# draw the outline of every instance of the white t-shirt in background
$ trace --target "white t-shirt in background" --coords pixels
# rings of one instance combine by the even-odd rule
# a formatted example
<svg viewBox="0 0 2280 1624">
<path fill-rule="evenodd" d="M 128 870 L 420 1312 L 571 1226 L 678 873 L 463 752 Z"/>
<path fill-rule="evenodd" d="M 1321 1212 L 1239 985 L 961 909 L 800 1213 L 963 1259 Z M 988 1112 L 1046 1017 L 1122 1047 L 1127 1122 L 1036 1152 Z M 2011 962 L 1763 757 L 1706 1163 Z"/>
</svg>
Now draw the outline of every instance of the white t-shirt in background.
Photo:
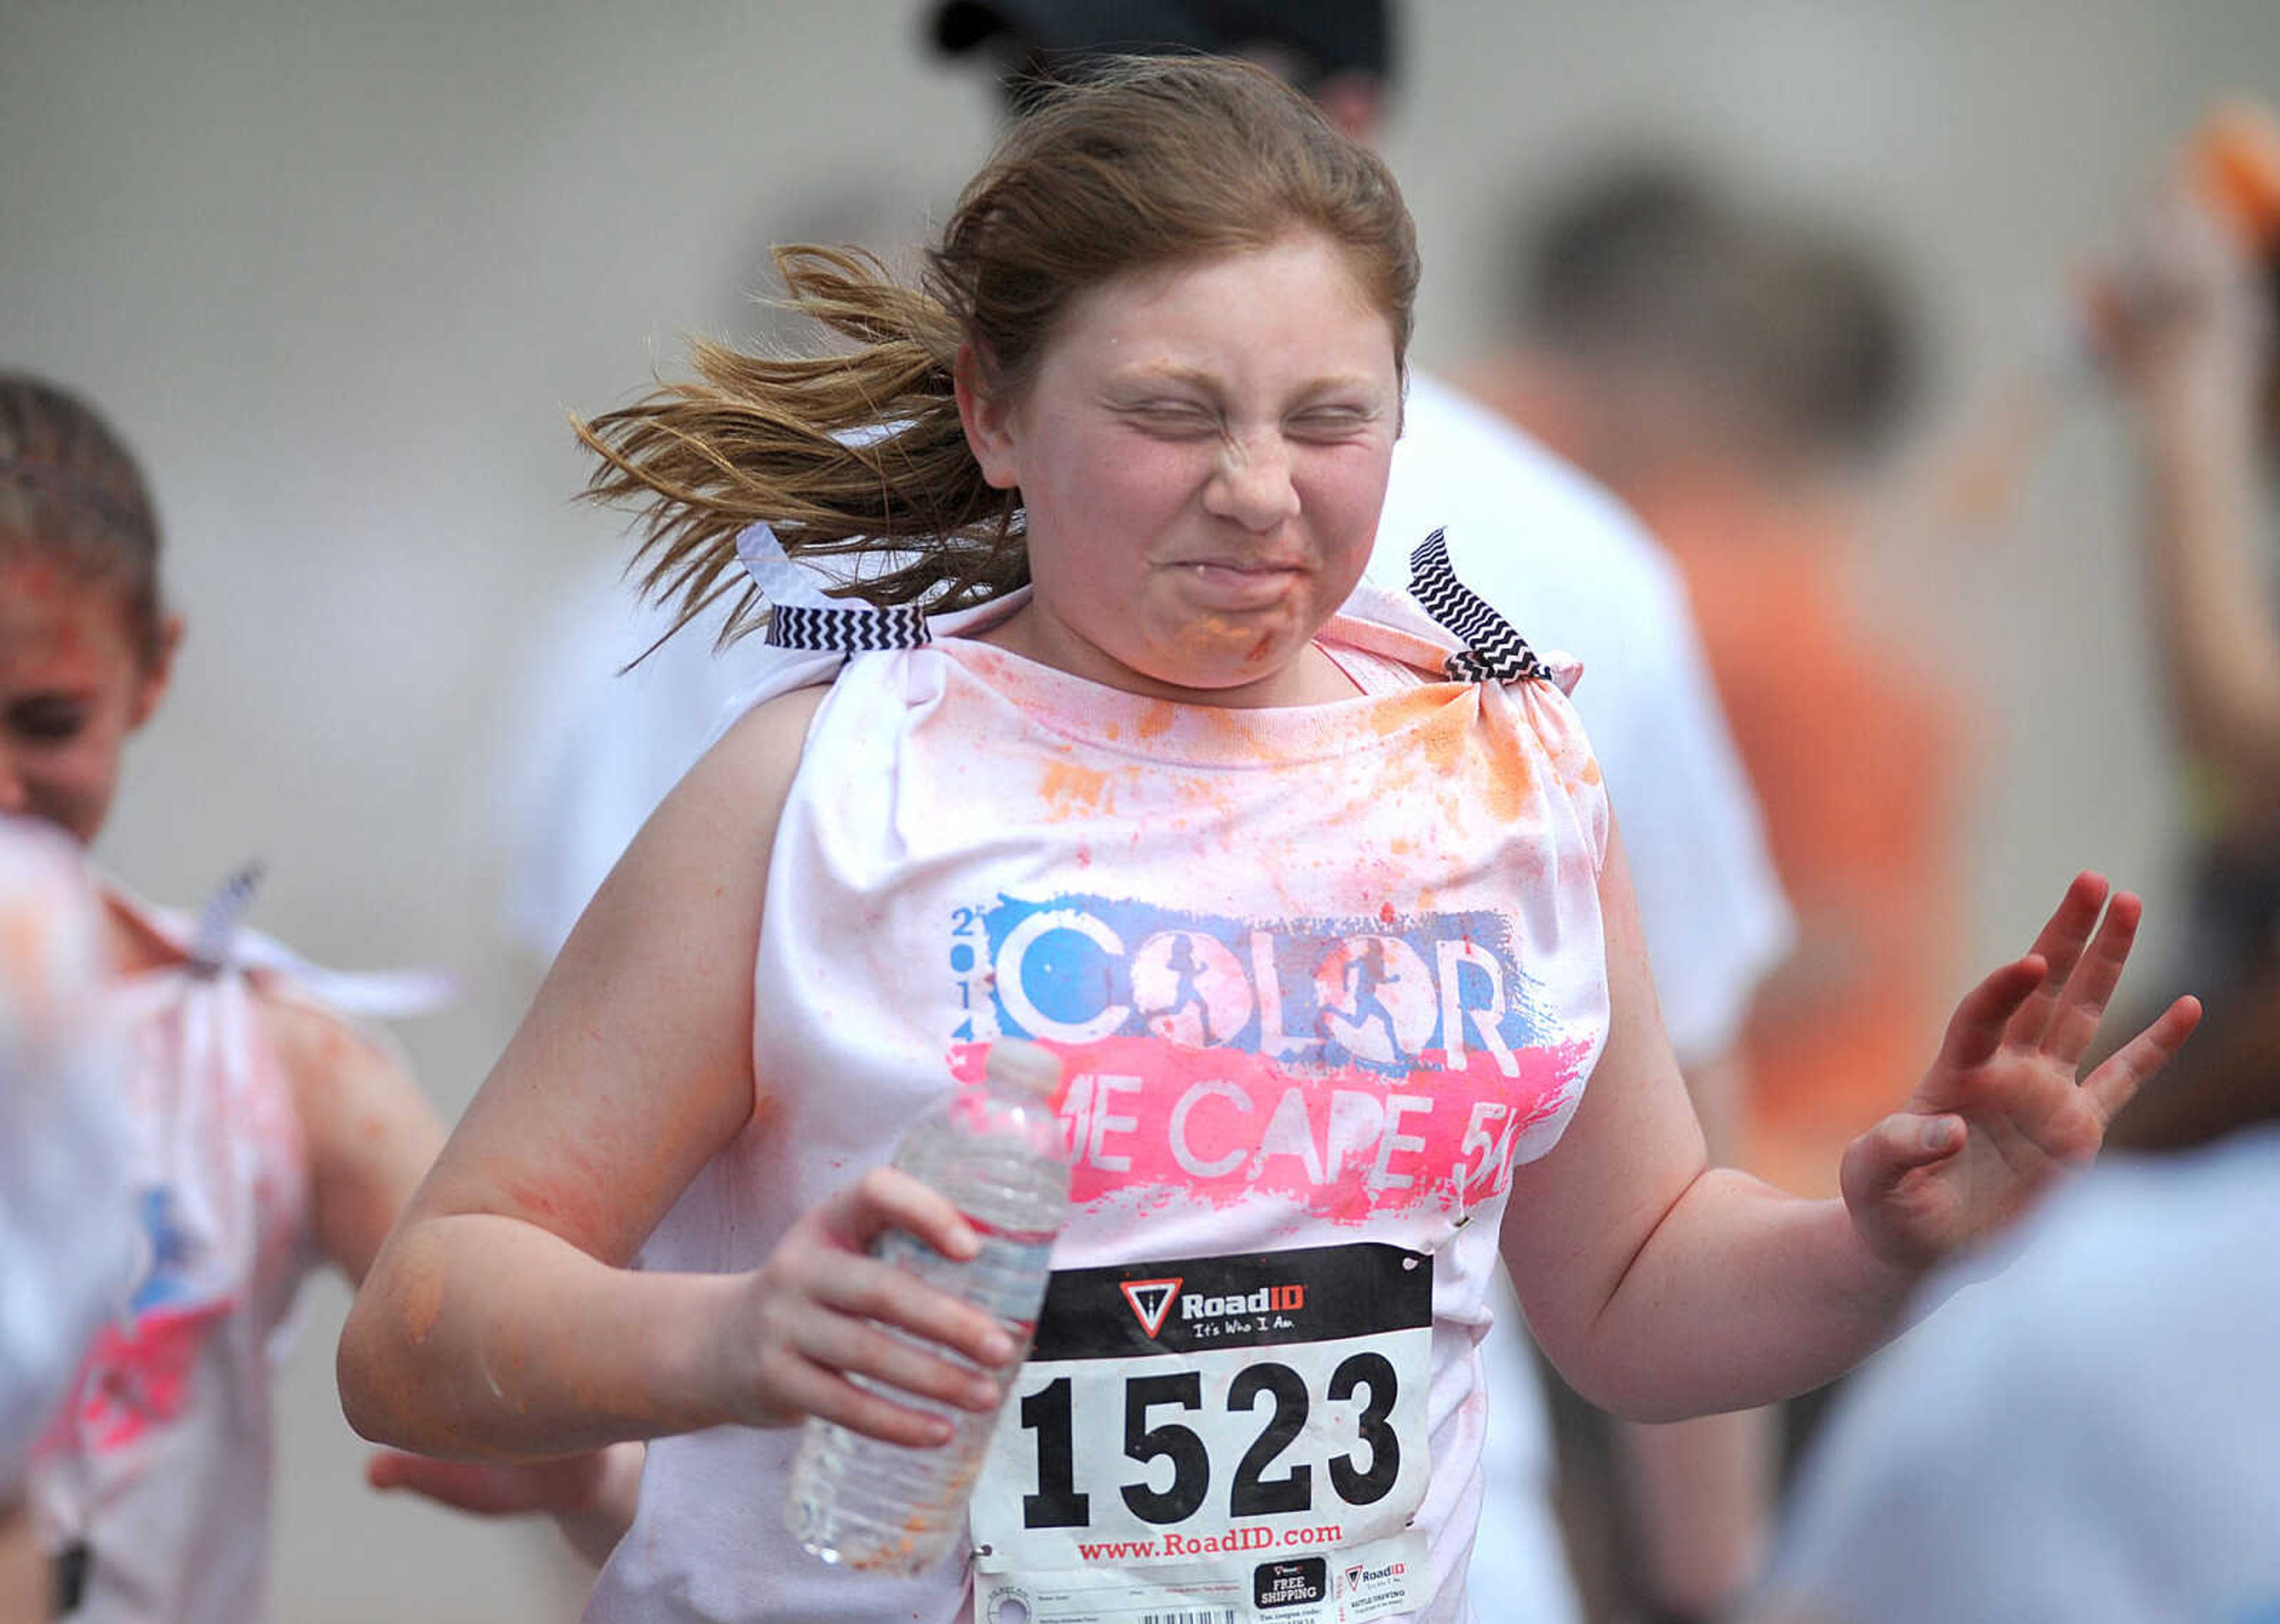
<svg viewBox="0 0 2280 1624">
<path fill-rule="evenodd" d="M 2013 1258 L 1996 1280 L 1961 1289 L 1861 1372 L 1809 1456 L 1775 1561 L 1764 1618 L 1827 1624 L 1916 1624 L 1917 1620 L 1983 1619 L 2014 1624 L 2271 1624 L 2280 1618 L 2280 1286 L 2271 1251 L 2280 1228 L 2280 1127 L 2266 1126 L 2193 1155 L 2107 1161 L 2058 1194 L 2006 1248 Z M 1937 1302 L 1955 1286 L 1953 1275 L 1928 1282 L 1925 1299 Z"/>
</svg>

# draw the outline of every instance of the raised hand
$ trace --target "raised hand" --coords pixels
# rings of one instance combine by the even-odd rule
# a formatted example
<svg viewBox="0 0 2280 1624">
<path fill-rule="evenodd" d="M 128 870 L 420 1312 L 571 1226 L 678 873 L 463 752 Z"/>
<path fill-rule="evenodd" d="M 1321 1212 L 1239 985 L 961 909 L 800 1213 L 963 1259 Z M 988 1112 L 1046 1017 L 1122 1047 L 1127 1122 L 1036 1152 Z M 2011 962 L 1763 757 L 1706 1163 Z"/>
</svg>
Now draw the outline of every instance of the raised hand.
<svg viewBox="0 0 2280 1624">
<path fill-rule="evenodd" d="M 2007 1222 L 2054 1174 L 2092 1158 L 2114 1115 L 2177 1051 L 2200 1019 L 2199 1001 L 2184 997 L 2084 1078 L 2079 1070 L 2126 963 L 2142 912 L 2140 900 L 2126 891 L 2112 897 L 2099 875 L 2078 875 L 2028 954 L 1992 973 L 1963 999 L 1951 1021 L 1942 1051 L 1903 1111 L 1887 1118 L 1847 1148 L 1841 1168 L 1841 1186 L 1856 1226 L 1871 1251 L 1892 1264 L 1919 1269 Z"/>
</svg>

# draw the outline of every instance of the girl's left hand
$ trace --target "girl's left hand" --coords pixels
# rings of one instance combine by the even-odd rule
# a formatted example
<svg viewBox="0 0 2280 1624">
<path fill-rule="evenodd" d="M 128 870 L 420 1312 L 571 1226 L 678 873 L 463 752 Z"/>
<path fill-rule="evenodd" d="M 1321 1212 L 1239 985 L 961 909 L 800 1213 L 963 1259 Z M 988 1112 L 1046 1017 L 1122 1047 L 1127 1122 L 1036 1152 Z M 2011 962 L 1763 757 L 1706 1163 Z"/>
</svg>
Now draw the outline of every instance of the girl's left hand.
<svg viewBox="0 0 2280 1624">
<path fill-rule="evenodd" d="M 2201 1016 L 2198 1000 L 2183 997 L 2085 1078 L 2078 1071 L 2125 965 L 2142 912 L 2140 899 L 2127 892 L 2109 896 L 2105 879 L 2078 874 L 2029 954 L 1991 974 L 1964 998 L 1952 1019 L 1941 1052 L 1903 1111 L 1887 1118 L 1848 1147 L 1841 1166 L 1841 1188 L 1856 1228 L 1871 1251 L 1889 1264 L 1919 1270 L 2005 1223 L 2053 1176 L 2096 1155 L 2113 1115 L 2177 1051 Z"/>
</svg>

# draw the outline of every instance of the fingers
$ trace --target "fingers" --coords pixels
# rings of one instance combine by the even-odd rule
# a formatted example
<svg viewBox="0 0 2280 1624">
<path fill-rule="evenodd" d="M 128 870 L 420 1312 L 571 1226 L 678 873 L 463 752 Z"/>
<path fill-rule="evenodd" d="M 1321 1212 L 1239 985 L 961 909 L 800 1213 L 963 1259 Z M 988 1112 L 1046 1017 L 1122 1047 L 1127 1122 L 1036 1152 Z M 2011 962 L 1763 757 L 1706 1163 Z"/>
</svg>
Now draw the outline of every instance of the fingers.
<svg viewBox="0 0 2280 1624">
<path fill-rule="evenodd" d="M 813 1414 L 874 1437 L 915 1446 L 940 1444 L 951 1436 L 953 1420 L 939 1411 L 993 1412 L 1003 1399 L 1002 1367 L 1018 1354 L 1017 1343 L 990 1315 L 922 1277 L 928 1266 L 944 1267 L 935 1254 L 966 1261 L 979 1252 L 980 1236 L 951 1203 L 920 1181 L 893 1168 L 879 1168 L 826 1199 L 781 1243 L 759 1278 L 762 1340 L 759 1379 L 765 1406 L 775 1413 Z"/>
<path fill-rule="evenodd" d="M 944 1256 L 958 1261 L 970 1260 L 979 1251 L 979 1237 L 957 1208 L 942 1195 L 910 1174 L 890 1166 L 874 1168 L 827 1199 L 818 1213 L 826 1233 L 852 1251 L 864 1251 L 885 1231 L 897 1228 L 919 1238 Z"/>
<path fill-rule="evenodd" d="M 2086 872 L 2076 875 L 2036 939 L 2030 952 L 2044 960 L 2046 969 L 2042 981 L 2013 1018 L 2003 1040 L 2016 1047 L 2030 1048 L 2040 1043 L 2060 1010 L 2068 982 L 2098 921 L 2107 895 L 2108 884 L 2102 876 Z"/>
<path fill-rule="evenodd" d="M 916 1448 L 938 1447 L 951 1441 L 954 1430 L 951 1421 L 941 1414 L 917 1410 L 857 1385 L 845 1375 L 796 1356 L 787 1356 L 771 1384 L 774 1401 L 793 1420 L 810 1416 L 885 1442 Z"/>
<path fill-rule="evenodd" d="M 868 1266 L 819 1284 L 813 1292 L 818 1304 L 832 1312 L 805 1327 L 795 1343 L 804 1354 L 828 1365 L 869 1375 L 910 1391 L 976 1409 L 994 1406 L 999 1393 L 991 1378 L 944 1360 L 945 1348 L 985 1368 L 999 1366 L 1016 1351 L 1013 1339 L 983 1312 L 889 1266 L 870 1261 Z"/>
<path fill-rule="evenodd" d="M 2187 997 L 2177 999 L 2163 1013 L 2091 1073 L 2082 1085 L 2106 1120 L 2110 1120 L 2138 1089 L 2176 1054 L 2201 1020 L 2202 1007 L 2197 998 Z"/>
<path fill-rule="evenodd" d="M 1886 1117 L 1847 1147 L 1841 1175 L 1849 1198 L 1870 1204 L 1889 1196 L 1909 1173 L 1945 1161 L 1963 1148 L 1968 1134 L 1963 1120 L 1950 1113 L 1927 1116 L 1903 1112 Z"/>
<path fill-rule="evenodd" d="M 965 1351 L 987 1366 L 1000 1366 L 1017 1351 L 1011 1338 L 979 1310 L 875 1259 L 859 1258 L 795 1283 L 795 1292 L 779 1299 L 769 1311 L 777 1345 L 763 1361 L 763 1378 L 774 1403 L 885 1440 L 916 1446 L 940 1445 L 951 1436 L 952 1420 L 941 1409 L 991 1412 L 1004 1397 L 1001 1379 L 956 1359 L 952 1351 Z"/>
<path fill-rule="evenodd" d="M 1959 1071 L 1983 1065 L 2003 1043 L 2023 1007 L 2048 976 L 2047 962 L 2037 953 L 2031 953 L 1991 973 L 1965 997 L 1952 1017 L 1941 1051 L 1941 1062 Z"/>
<path fill-rule="evenodd" d="M 2136 896 L 2124 892 L 2113 897 L 2095 938 L 2068 979 L 2059 1006 L 2041 1040 L 2045 1051 L 2071 1068 L 2078 1065 L 2089 1049 L 2128 960 L 2142 915 L 2142 904 Z"/>
</svg>

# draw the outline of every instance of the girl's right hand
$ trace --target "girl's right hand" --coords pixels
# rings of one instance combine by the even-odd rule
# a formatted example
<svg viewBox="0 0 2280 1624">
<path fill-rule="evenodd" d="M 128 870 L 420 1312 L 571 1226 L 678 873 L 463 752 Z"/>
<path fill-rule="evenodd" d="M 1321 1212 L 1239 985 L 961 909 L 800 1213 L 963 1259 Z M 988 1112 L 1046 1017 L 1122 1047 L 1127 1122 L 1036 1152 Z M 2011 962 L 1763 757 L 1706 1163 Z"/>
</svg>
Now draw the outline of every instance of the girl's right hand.
<svg viewBox="0 0 2280 1624">
<path fill-rule="evenodd" d="M 813 1415 L 881 1440 L 908 1446 L 940 1446 L 953 1435 L 951 1422 L 857 1385 L 851 1376 L 979 1412 L 997 1408 L 1017 1347 L 989 1314 L 870 1255 L 873 1243 L 889 1228 L 902 1230 L 957 1262 L 976 1256 L 980 1239 L 953 1205 L 923 1182 L 892 1167 L 878 1167 L 828 1197 L 797 1220 L 737 1295 L 728 1375 L 737 1420 L 754 1425 L 790 1425 Z M 976 1373 L 941 1356 L 949 1349 L 984 1368 Z M 908 1338 L 940 1345 L 932 1351 Z"/>
</svg>

